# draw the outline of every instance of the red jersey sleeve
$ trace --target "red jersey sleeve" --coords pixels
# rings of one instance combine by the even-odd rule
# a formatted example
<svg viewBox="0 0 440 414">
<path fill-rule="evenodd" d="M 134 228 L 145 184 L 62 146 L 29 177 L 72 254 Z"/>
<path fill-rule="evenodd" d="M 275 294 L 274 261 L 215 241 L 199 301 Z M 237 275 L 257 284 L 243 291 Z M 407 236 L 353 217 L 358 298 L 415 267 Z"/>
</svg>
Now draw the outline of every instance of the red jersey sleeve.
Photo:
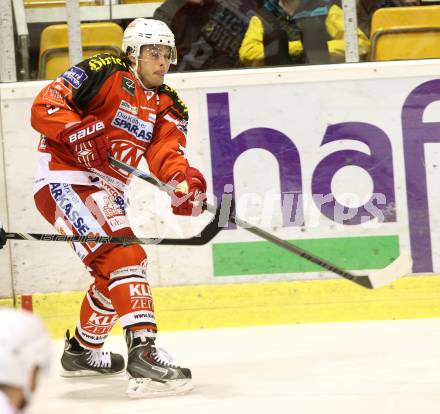
<svg viewBox="0 0 440 414">
<path fill-rule="evenodd" d="M 98 106 L 103 102 L 110 89 L 110 82 L 105 81 L 117 71 L 128 71 L 128 64 L 122 59 L 110 54 L 101 54 L 85 60 L 67 70 L 55 80 L 40 91 L 33 103 L 31 111 L 31 123 L 34 129 L 46 136 L 50 140 L 59 142 L 59 134 L 64 129 L 66 124 L 78 121 L 85 116 L 92 110 L 91 105 Z"/>
<path fill-rule="evenodd" d="M 79 109 L 74 107 L 70 99 L 72 92 L 71 88 L 63 82 L 61 78 L 57 79 L 41 90 L 35 99 L 31 111 L 31 124 L 33 128 L 50 139 L 57 141 L 60 132 L 64 129 L 66 124 L 79 121 L 81 117 Z"/>
<path fill-rule="evenodd" d="M 162 181 L 168 182 L 177 171 L 185 172 L 189 164 L 185 157 L 184 152 L 186 145 L 186 136 L 188 120 L 188 112 L 186 106 L 174 90 L 166 85 L 162 85 L 159 89 L 160 105 L 153 133 L 153 139 L 146 152 L 146 158 L 151 172 Z"/>
</svg>

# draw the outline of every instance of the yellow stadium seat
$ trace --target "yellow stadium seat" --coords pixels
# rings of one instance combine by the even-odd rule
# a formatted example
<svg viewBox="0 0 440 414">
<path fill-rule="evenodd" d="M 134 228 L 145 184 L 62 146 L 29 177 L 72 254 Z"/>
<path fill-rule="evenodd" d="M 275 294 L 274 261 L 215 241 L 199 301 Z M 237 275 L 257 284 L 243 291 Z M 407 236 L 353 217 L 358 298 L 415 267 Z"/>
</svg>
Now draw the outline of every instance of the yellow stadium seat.
<svg viewBox="0 0 440 414">
<path fill-rule="evenodd" d="M 23 0 L 25 8 L 38 8 L 59 7 L 66 7 L 66 0 Z M 94 6 L 103 4 L 101 0 L 80 0 L 80 6 Z"/>
<path fill-rule="evenodd" d="M 371 47 L 370 60 L 375 61 L 391 60 L 414 59 L 440 58 L 440 6 L 419 6 L 415 7 L 395 7 L 378 9 L 373 15 L 371 23 Z"/>
<path fill-rule="evenodd" d="M 38 79 L 53 79 L 70 67 L 68 51 L 68 44 L 67 25 L 65 24 L 47 26 L 41 33 L 39 60 L 39 68 Z M 120 54 L 123 32 L 121 27 L 115 23 L 109 22 L 100 22 L 98 23 L 85 23 L 81 24 L 81 33 L 84 59 L 92 56 L 98 53 L 109 52 L 116 54 Z"/>
</svg>

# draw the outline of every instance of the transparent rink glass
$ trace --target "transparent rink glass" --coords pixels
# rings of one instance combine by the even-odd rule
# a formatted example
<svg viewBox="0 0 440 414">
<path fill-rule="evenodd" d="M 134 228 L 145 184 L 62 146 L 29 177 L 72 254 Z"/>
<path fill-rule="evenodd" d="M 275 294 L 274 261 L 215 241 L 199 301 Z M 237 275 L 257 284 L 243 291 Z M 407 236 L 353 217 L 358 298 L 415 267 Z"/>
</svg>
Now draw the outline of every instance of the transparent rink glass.
<svg viewBox="0 0 440 414">
<path fill-rule="evenodd" d="M 191 0 L 185 1 L 167 0 L 162 2 L 133 0 L 79 0 L 79 6 L 71 5 L 68 0 L 23 0 L 12 13 L 12 5 L 2 2 L 2 14 L 8 24 L 1 31 L 2 41 L 6 49 L 17 53 L 5 53 L 0 64 L 1 82 L 53 79 L 81 60 L 103 52 L 119 55 L 123 32 L 129 22 L 138 17 L 155 18 L 166 22 L 175 33 L 178 62 L 169 69 L 176 72 L 323 64 L 334 64 L 348 62 L 388 61 L 439 58 L 440 50 L 437 46 L 440 39 L 440 2 L 433 0 L 390 0 L 383 2 L 368 0 L 345 0 L 343 4 L 337 1 L 324 7 L 320 2 L 305 2 L 297 8 L 295 2 L 284 1 L 285 9 L 281 8 L 278 0 L 215 0 L 211 1 Z M 72 34 L 69 40 L 69 24 Z"/>
</svg>

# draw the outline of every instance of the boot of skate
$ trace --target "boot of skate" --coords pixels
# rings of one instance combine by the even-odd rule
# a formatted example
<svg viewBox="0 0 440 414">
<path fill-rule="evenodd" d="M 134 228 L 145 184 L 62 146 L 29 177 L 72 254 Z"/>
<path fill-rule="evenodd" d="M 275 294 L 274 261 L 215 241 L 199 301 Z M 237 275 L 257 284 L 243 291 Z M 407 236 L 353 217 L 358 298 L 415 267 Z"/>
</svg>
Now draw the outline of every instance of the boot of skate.
<svg viewBox="0 0 440 414">
<path fill-rule="evenodd" d="M 126 330 L 125 335 L 128 351 L 127 373 L 129 377 L 129 385 L 127 391 L 128 396 L 132 398 L 140 398 L 169 395 L 178 395 L 187 393 L 192 390 L 191 375 L 190 369 L 174 365 L 170 356 L 166 351 L 156 348 L 154 334 L 147 331 L 134 331 Z"/>
<path fill-rule="evenodd" d="M 95 350 L 88 350 L 81 346 L 75 337 L 70 338 L 70 333 L 68 329 L 65 336 L 65 346 L 61 361 L 62 369 L 61 376 L 65 377 L 88 376 L 117 374 L 124 371 L 125 365 L 124 359 L 121 355 L 99 349 Z"/>
</svg>

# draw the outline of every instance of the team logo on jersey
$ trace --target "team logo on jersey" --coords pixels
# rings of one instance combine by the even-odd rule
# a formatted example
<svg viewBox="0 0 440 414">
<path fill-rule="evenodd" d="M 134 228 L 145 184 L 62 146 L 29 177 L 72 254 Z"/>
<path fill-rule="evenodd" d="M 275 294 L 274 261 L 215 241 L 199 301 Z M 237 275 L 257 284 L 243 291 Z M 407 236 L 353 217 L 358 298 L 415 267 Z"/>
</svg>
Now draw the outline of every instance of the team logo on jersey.
<svg viewBox="0 0 440 414">
<path fill-rule="evenodd" d="M 64 79 L 69 83 L 76 89 L 78 89 L 84 82 L 88 77 L 88 76 L 84 70 L 78 67 L 74 66 L 67 71 L 65 72 L 60 76 Z"/>
<path fill-rule="evenodd" d="M 124 77 L 122 77 L 122 89 L 132 96 L 135 96 L 135 88 L 134 81 L 128 78 Z"/>
<path fill-rule="evenodd" d="M 141 146 L 137 145 L 130 141 L 126 140 L 113 140 L 111 146 L 111 152 L 114 158 L 127 164 L 136 167 L 139 163 L 142 157 L 145 152 L 145 148 Z M 114 167 L 110 167 L 114 170 L 126 177 L 130 174 L 123 170 Z"/>
<path fill-rule="evenodd" d="M 124 110 L 133 114 L 136 115 L 138 114 L 138 107 L 133 106 L 129 103 L 124 100 L 122 100 L 119 107 Z"/>
<path fill-rule="evenodd" d="M 53 84 L 49 85 L 46 90 L 44 94 L 43 99 L 50 102 L 51 104 L 55 104 L 55 106 L 65 106 L 65 99 L 71 92 L 68 88 L 57 80 Z"/>
<path fill-rule="evenodd" d="M 116 127 L 125 131 L 140 141 L 145 142 L 150 142 L 152 138 L 153 130 L 153 124 L 140 119 L 137 117 L 120 110 L 118 110 L 115 116 L 112 121 L 111 125 Z"/>
</svg>

